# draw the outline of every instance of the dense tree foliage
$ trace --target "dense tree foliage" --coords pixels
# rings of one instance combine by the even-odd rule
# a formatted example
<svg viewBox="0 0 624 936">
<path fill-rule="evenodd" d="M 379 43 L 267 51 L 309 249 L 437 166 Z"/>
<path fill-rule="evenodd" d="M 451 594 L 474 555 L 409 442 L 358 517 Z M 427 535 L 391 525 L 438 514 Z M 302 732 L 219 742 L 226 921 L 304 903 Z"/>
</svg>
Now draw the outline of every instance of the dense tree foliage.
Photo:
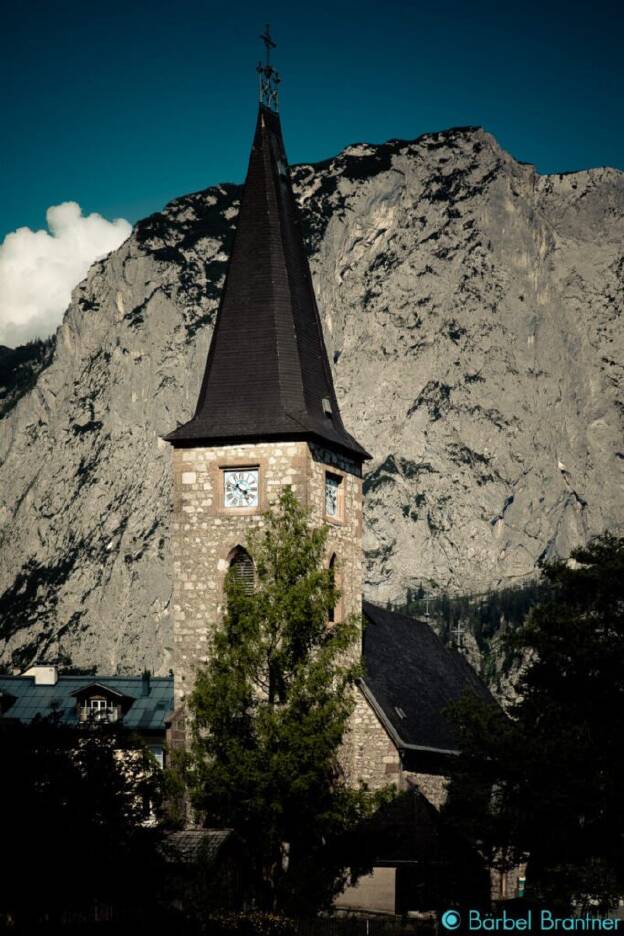
<svg viewBox="0 0 624 936">
<path fill-rule="evenodd" d="M 527 893 L 536 899 L 576 906 L 607 905 L 624 892 L 624 755 L 620 736 L 624 713 L 624 540 L 606 533 L 573 552 L 570 560 L 544 564 L 545 596 L 513 639 L 517 648 L 523 652 L 526 663 L 518 683 L 519 699 L 507 716 L 467 699 L 455 708 L 463 752 L 450 792 L 446 816 L 476 842 L 491 863 L 508 864 L 527 858 Z"/>
<path fill-rule="evenodd" d="M 40 925 L 92 918 L 96 907 L 120 911 L 141 901 L 153 886 L 158 859 L 158 831 L 150 820 L 159 798 L 159 769 L 154 759 L 119 726 L 105 725 L 66 726 L 53 714 L 26 724 L 7 721 L 0 723 L 3 763 L 0 773 L 0 828 L 2 832 L 3 871 L 0 892 L 0 925 L 14 924 L 21 933 L 33 931 Z"/>
<path fill-rule="evenodd" d="M 200 672 L 190 703 L 195 725 L 192 764 L 189 774 L 194 804 L 204 814 L 207 825 L 234 828 L 246 844 L 257 902 L 261 907 L 303 914 L 327 905 L 352 872 L 365 869 L 369 862 L 356 829 L 361 819 L 370 814 L 380 800 L 365 790 L 348 788 L 341 772 L 337 756 L 354 703 L 353 684 L 359 672 L 359 621 L 350 620 L 328 624 L 328 611 L 339 600 L 331 572 L 324 566 L 327 528 L 314 528 L 290 489 L 286 489 L 275 508 L 266 514 L 262 529 L 246 544 L 255 564 L 255 587 L 250 590 L 233 571 L 225 580 L 227 606 L 209 664 Z"/>
</svg>

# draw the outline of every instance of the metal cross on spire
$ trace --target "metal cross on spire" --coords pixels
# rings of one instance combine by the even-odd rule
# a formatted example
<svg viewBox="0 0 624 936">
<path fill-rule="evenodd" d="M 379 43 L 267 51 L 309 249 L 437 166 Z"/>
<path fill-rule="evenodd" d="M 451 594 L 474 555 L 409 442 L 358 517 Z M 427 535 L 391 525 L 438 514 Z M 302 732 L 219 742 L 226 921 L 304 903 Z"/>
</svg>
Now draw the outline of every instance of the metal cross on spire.
<svg viewBox="0 0 624 936">
<path fill-rule="evenodd" d="M 265 63 L 259 62 L 256 68 L 259 78 L 260 103 L 277 113 L 279 100 L 278 91 L 280 80 L 279 74 L 276 70 L 270 63 L 270 55 L 271 49 L 276 48 L 276 44 L 273 40 L 270 34 L 270 25 L 266 24 L 265 32 L 260 36 L 265 45 L 266 52 L 265 59 Z"/>
</svg>

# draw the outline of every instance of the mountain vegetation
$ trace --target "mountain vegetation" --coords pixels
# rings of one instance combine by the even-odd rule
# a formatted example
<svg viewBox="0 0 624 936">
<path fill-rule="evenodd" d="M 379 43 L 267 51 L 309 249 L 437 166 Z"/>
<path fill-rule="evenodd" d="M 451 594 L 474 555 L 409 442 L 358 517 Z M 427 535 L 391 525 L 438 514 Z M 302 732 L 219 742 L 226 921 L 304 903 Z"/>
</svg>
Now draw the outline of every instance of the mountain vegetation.
<svg viewBox="0 0 624 936">
<path fill-rule="evenodd" d="M 446 644 L 465 654 L 491 688 L 500 688 L 522 661 L 522 656 L 507 638 L 524 623 L 530 611 L 547 596 L 549 585 L 542 579 L 535 579 L 525 583 L 492 590 L 476 595 L 453 595 L 444 590 L 427 594 L 422 586 L 408 592 L 406 603 L 398 610 L 416 617 L 426 619 Z"/>
<path fill-rule="evenodd" d="M 55 344 L 55 335 L 43 340 L 37 338 L 15 349 L 0 345 L 0 418 L 17 404 L 18 400 L 35 386 L 38 376 L 51 362 L 53 357 Z"/>
</svg>

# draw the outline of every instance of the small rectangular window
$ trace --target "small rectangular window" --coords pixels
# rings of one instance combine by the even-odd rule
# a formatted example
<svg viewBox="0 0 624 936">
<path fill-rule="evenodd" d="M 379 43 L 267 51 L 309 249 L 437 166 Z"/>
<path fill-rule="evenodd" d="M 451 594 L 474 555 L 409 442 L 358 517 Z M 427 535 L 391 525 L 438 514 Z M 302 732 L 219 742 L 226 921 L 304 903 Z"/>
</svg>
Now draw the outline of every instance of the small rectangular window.
<svg viewBox="0 0 624 936">
<path fill-rule="evenodd" d="M 330 518 L 341 519 L 343 514 L 343 480 L 341 476 L 328 472 L 325 474 L 325 515 Z"/>
</svg>

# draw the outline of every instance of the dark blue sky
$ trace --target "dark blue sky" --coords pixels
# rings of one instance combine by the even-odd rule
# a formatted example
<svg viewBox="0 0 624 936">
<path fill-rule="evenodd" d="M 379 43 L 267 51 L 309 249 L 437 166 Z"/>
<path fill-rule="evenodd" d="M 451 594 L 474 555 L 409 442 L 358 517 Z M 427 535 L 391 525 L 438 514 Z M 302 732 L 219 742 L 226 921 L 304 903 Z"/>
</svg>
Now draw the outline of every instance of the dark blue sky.
<svg viewBox="0 0 624 936">
<path fill-rule="evenodd" d="M 255 65 L 261 51 L 258 35 L 267 20 L 279 44 L 274 60 L 283 75 L 281 111 L 290 162 L 323 159 L 351 142 L 406 138 L 455 125 L 480 124 L 518 159 L 535 163 L 541 172 L 565 171 L 605 164 L 624 168 L 624 3 L 605 0 L 508 4 L 506 0 L 430 3 L 409 0 L 253 1 L 241 0 L 107 0 L 103 4 L 74 0 L 4 0 L 0 56 L 3 134 L 0 149 L 0 236 L 22 224 L 41 228 L 48 205 L 75 199 L 86 210 L 134 220 L 158 208 L 173 197 L 221 181 L 239 181 L 244 176 L 257 102 Z"/>
</svg>

